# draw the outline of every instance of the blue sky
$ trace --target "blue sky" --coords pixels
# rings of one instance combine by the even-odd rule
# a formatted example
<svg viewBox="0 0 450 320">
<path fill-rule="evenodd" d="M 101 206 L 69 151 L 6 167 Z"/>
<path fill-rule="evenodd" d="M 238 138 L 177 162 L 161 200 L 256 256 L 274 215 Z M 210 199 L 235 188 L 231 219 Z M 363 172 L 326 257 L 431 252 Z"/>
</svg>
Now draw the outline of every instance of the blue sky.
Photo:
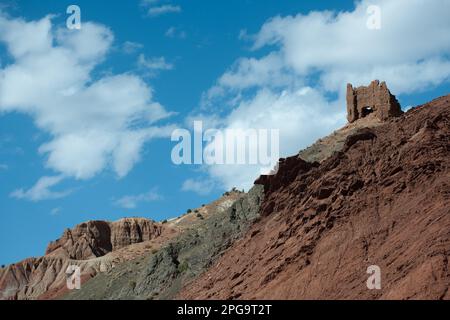
<svg viewBox="0 0 450 320">
<path fill-rule="evenodd" d="M 2 1 L 0 24 L 0 69 L 0 264 L 8 264 L 30 256 L 42 255 L 48 242 L 59 237 L 65 229 L 84 221 L 97 219 L 114 220 L 127 216 L 142 216 L 157 220 L 173 217 L 215 199 L 231 186 L 248 187 L 256 176 L 254 168 L 234 167 L 175 166 L 170 157 L 174 143 L 170 141 L 170 131 L 175 127 L 188 127 L 193 119 L 202 119 L 210 127 L 233 127 L 282 128 L 280 146 L 282 155 L 289 155 L 313 142 L 317 138 L 345 124 L 345 85 L 348 81 L 361 85 L 376 77 L 387 81 L 405 109 L 447 93 L 450 70 L 450 26 L 444 13 L 448 2 L 436 0 L 424 10 L 418 1 L 399 1 L 395 5 L 387 1 L 242 1 L 126 1 L 80 0 L 75 3 L 81 8 L 82 31 L 77 39 L 75 31 L 65 31 L 66 9 L 73 1 Z M 59 49 L 76 48 L 82 40 L 89 44 L 81 52 L 63 53 L 75 61 L 73 66 L 61 61 L 61 74 L 51 69 L 60 61 L 43 58 L 44 68 L 33 66 L 40 57 L 61 57 Z M 380 4 L 382 23 L 380 30 L 367 30 L 365 9 L 371 3 Z M 105 78 L 117 81 L 105 84 L 118 108 L 105 111 L 103 96 L 94 94 L 86 88 L 104 83 Z M 14 73 L 19 69 L 31 73 L 30 83 L 23 83 Z M 127 147 L 131 134 L 138 149 L 122 149 L 122 140 Z M 135 127 L 123 127 L 131 117 L 138 122 Z M 79 137 L 90 141 L 89 147 L 75 143 Z M 65 72 L 80 78 L 72 82 Z M 53 35 L 53 41 L 47 43 L 45 37 Z M 127 101 L 136 100 L 135 105 L 128 107 Z M 161 13 L 164 8 L 172 8 L 171 12 Z M 84 131 L 94 132 L 87 139 Z"/>
</svg>

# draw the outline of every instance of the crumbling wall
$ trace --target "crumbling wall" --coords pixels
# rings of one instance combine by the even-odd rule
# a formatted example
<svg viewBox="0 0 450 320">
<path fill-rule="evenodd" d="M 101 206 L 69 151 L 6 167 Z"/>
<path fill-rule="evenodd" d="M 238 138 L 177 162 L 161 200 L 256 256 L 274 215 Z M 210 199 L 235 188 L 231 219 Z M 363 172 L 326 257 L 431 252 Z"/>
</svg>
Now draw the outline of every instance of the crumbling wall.
<svg viewBox="0 0 450 320">
<path fill-rule="evenodd" d="M 391 94 L 385 82 L 380 83 L 378 80 L 373 80 L 369 86 L 362 86 L 354 89 L 351 83 L 347 85 L 347 118 L 350 123 L 362 118 L 371 113 L 374 113 L 379 120 L 384 121 L 391 117 L 395 117 L 400 115 L 403 113 L 401 109 L 400 105 L 395 96 Z"/>
</svg>

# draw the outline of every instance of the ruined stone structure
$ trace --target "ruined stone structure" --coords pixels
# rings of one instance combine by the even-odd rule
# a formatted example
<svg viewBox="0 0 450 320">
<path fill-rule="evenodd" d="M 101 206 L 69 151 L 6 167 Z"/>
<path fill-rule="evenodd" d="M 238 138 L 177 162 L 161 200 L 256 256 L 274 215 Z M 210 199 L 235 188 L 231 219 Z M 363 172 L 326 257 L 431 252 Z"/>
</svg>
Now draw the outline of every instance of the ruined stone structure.
<svg viewBox="0 0 450 320">
<path fill-rule="evenodd" d="M 379 120 L 384 121 L 391 117 L 395 117 L 400 115 L 403 113 L 401 109 L 400 105 L 395 96 L 391 94 L 385 82 L 380 82 L 377 80 L 373 80 L 369 86 L 363 86 L 355 88 L 350 84 L 347 85 L 347 120 L 351 123 L 368 115 L 369 114 L 373 113 Z"/>
</svg>

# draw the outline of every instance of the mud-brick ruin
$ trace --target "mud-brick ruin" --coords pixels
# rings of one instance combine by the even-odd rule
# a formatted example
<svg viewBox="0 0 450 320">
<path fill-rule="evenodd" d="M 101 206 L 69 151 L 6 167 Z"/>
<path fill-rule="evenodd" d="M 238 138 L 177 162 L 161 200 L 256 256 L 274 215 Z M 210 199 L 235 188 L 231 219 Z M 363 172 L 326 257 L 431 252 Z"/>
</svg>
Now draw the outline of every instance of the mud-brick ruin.
<svg viewBox="0 0 450 320">
<path fill-rule="evenodd" d="M 391 94 L 385 82 L 380 82 L 377 80 L 373 80 L 369 86 L 363 86 L 355 88 L 350 84 L 347 85 L 347 117 L 349 122 L 351 123 L 357 120 L 365 117 L 370 114 L 374 114 L 379 120 L 384 121 L 391 117 L 397 117 L 403 113 L 401 109 L 400 105 L 395 96 Z"/>
</svg>

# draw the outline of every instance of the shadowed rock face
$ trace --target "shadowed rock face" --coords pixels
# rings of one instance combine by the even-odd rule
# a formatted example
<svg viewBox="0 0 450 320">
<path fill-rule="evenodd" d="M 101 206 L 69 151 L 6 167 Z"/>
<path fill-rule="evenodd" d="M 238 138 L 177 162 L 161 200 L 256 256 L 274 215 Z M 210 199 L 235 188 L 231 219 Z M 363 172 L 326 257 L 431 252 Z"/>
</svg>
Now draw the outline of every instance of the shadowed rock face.
<svg viewBox="0 0 450 320">
<path fill-rule="evenodd" d="M 361 130 L 347 137 L 342 149 L 320 163 L 308 163 L 297 156 L 283 160 L 276 175 L 262 177 L 256 181 L 264 185 L 264 199 L 261 204 L 262 219 L 254 224 L 243 238 L 237 242 L 204 274 L 185 288 L 178 298 L 185 299 L 450 299 L 450 148 L 450 95 L 413 109 L 376 127 Z M 369 290 L 366 285 L 368 277 L 367 268 L 374 264 L 381 268 L 381 290 Z"/>
<path fill-rule="evenodd" d="M 350 84 L 347 85 L 347 120 L 351 123 L 359 119 L 363 118 L 372 113 L 374 113 L 379 120 L 384 121 L 392 117 L 397 117 L 403 113 L 401 109 L 400 105 L 394 95 L 391 94 L 385 82 L 380 83 L 378 80 L 374 80 L 368 87 L 363 86 L 355 88 Z"/>
</svg>

